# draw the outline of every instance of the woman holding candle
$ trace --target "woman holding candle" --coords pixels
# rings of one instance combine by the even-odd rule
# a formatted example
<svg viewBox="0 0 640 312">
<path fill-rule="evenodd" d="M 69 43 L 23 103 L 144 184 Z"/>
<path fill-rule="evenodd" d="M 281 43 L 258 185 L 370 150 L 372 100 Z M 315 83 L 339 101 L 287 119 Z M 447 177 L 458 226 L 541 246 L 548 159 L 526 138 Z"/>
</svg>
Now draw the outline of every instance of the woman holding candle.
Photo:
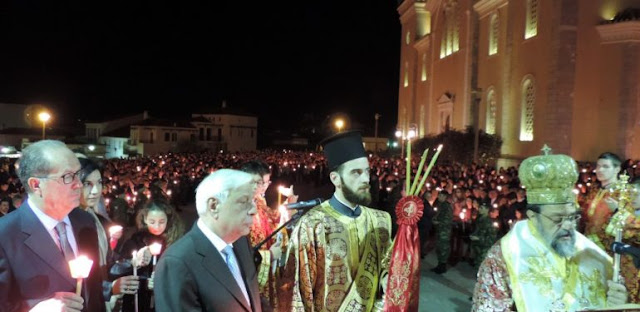
<svg viewBox="0 0 640 312">
<path fill-rule="evenodd" d="M 141 281 L 141 285 L 138 291 L 139 307 L 138 312 L 154 311 L 152 295 L 153 294 L 151 281 L 154 268 L 150 263 L 152 256 L 148 247 L 157 242 L 162 245 L 158 259 L 165 249 L 182 236 L 184 232 L 182 223 L 174 209 L 169 203 L 166 197 L 160 196 L 161 189 L 156 190 L 153 185 L 151 188 L 151 200 L 145 204 L 138 214 L 137 222 L 139 230 L 124 244 L 122 251 L 122 255 L 132 255 L 133 251 L 137 250 L 138 256 L 143 262 L 139 265 L 136 272 Z M 123 311 L 134 311 L 134 296 L 124 296 Z"/>
<path fill-rule="evenodd" d="M 79 160 L 82 168 L 79 175 L 83 186 L 82 191 L 79 208 L 87 212 L 94 218 L 98 235 L 99 251 L 100 257 L 95 262 L 101 269 L 103 276 L 103 288 L 105 299 L 112 297 L 111 301 L 106 304 L 109 311 L 116 305 L 116 300 L 124 294 L 132 294 L 136 292 L 138 287 L 138 281 L 137 277 L 131 276 L 124 276 L 112 281 L 109 277 L 107 272 L 114 264 L 119 257 L 113 253 L 109 245 L 109 241 L 110 237 L 117 240 L 121 238 L 123 230 L 115 231 L 108 236 L 104 228 L 109 229 L 112 224 L 110 220 L 105 216 L 97 212 L 98 206 L 102 192 L 102 177 L 99 165 L 90 159 L 84 158 L 80 155 Z"/>
</svg>

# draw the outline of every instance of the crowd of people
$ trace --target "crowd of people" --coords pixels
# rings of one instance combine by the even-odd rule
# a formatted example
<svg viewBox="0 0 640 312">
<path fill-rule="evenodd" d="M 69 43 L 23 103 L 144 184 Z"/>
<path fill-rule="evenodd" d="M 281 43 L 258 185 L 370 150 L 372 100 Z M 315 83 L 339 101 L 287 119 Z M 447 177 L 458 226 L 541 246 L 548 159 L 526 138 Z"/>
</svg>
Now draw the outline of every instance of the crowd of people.
<svg viewBox="0 0 640 312">
<path fill-rule="evenodd" d="M 395 206 L 405 194 L 403 182 L 407 162 L 399 156 L 385 157 L 367 153 L 351 137 L 345 136 L 325 142 L 324 152 L 278 150 L 238 153 L 167 154 L 127 159 L 93 160 L 71 152 L 59 141 L 42 141 L 26 149 L 20 159 L 0 158 L 0 228 L 19 232 L 19 224 L 41 222 L 45 227 L 35 237 L 52 236 L 63 257 L 50 255 L 53 251 L 41 241 L 25 252 L 12 243 L 0 253 L 0 270 L 11 275 L 0 278 L 0 306 L 18 310 L 47 309 L 53 301 L 77 311 L 134 311 L 134 304 L 141 311 L 171 311 L 193 305 L 194 309 L 221 311 L 234 301 L 238 309 L 276 311 L 336 310 L 348 306 L 360 312 L 384 309 L 380 302 L 386 283 L 386 260 L 397 228 Z M 614 217 L 618 219 L 626 242 L 633 243 L 640 225 L 632 212 L 640 209 L 640 167 L 607 152 L 596 162 L 576 165 L 573 159 L 549 160 L 558 171 L 573 172 L 562 183 L 523 178 L 523 167 L 496 168 L 488 165 L 450 163 L 435 166 L 419 195 L 424 203 L 424 214 L 418 223 L 422 256 L 434 250 L 439 264 L 431 270 L 439 274 L 465 260 L 478 269 L 478 282 L 474 296 L 474 311 L 530 306 L 537 301 L 516 296 L 513 292 L 536 287 L 528 285 L 517 289 L 505 276 L 518 274 L 507 265 L 523 255 L 505 254 L 503 246 L 521 244 L 519 235 L 541 236 L 561 258 L 573 257 L 576 240 L 599 259 L 592 266 L 603 272 L 613 238 L 607 227 Z M 266 239 L 283 221 L 283 211 L 265 199 L 265 193 L 275 191 L 271 180 L 285 181 L 287 185 L 332 186 L 336 189 L 331 198 L 299 220 L 297 227 L 283 230 L 261 246 L 256 258 L 251 247 Z M 637 270 L 629 257 L 623 257 L 622 282 L 602 283 L 595 276 L 589 281 L 602 292 L 586 294 L 571 302 L 559 297 L 546 304 L 566 310 L 612 303 L 639 302 Z M 84 293 L 75 294 L 72 289 L 59 262 L 82 251 L 94 259 L 97 272 L 85 281 Z M 199 294 L 198 289 L 213 280 L 203 275 L 212 268 L 197 262 L 202 256 L 230 270 L 216 278 L 221 287 L 227 287 L 231 295 Z M 20 260 L 37 268 L 33 255 L 54 268 L 52 282 L 37 286 L 36 270 L 20 273 L 7 266 Z M 198 217 L 193 228 L 179 217 L 181 208 L 195 201 Z M 631 182 L 629 199 L 620 199 L 618 175 L 623 171 Z M 207 244 L 213 244 L 220 252 L 212 255 L 200 249 Z M 181 283 L 177 288 L 157 287 L 169 281 Z M 558 194 L 548 197 L 549 187 L 539 183 L 554 185 Z M 420 159 L 413 155 L 411 168 L 414 175 Z M 287 201 L 294 202 L 298 199 L 290 188 Z M 529 244 L 530 251 L 550 246 Z M 364 255 L 379 262 L 359 262 Z M 553 257 L 552 265 L 569 265 Z M 555 244 L 565 238 L 572 244 Z M 149 247 L 158 243 L 159 251 Z M 589 277 L 579 275 L 586 284 Z M 631 211 L 621 216 L 617 211 Z"/>
</svg>

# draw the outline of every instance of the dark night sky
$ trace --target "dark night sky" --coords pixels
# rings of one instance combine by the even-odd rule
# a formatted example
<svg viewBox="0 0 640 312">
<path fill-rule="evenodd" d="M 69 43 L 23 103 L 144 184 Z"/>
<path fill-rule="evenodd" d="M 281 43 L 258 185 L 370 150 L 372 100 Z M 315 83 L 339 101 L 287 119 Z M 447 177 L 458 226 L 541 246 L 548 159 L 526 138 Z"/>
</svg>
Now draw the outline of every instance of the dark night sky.
<svg viewBox="0 0 640 312">
<path fill-rule="evenodd" d="M 224 98 L 229 106 L 245 108 L 259 116 L 261 130 L 298 128 L 301 122 L 311 123 L 321 121 L 332 113 L 345 113 L 372 135 L 375 112 L 381 113 L 380 135 L 391 135 L 396 123 L 400 29 L 395 0 L 298 2 L 188 1 L 49 1 L 15 0 L 0 11 L 0 102 L 33 104 L 39 103 L 52 107 L 59 123 L 67 123 L 75 119 L 92 119 L 138 113 L 146 109 L 153 115 L 161 117 L 186 117 L 193 111 L 208 107 L 218 107 Z"/>
</svg>

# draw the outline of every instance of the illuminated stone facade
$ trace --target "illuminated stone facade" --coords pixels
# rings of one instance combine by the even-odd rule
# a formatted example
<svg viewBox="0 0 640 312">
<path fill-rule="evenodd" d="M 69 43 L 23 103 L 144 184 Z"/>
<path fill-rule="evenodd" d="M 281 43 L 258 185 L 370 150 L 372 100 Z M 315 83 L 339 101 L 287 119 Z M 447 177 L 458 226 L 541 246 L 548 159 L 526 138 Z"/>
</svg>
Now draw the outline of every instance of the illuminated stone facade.
<svg viewBox="0 0 640 312">
<path fill-rule="evenodd" d="M 636 8 L 640 8 L 640 0 L 432 0 L 424 1 L 406 0 L 398 6 L 402 26 L 398 114 L 398 127 L 406 129 L 415 123 L 420 136 L 439 133 L 447 128 L 460 129 L 478 124 L 479 128 L 503 138 L 501 165 L 512 164 L 528 156 L 540 153 L 541 145 L 548 144 L 558 153 L 566 153 L 579 160 L 594 160 L 602 151 L 613 151 L 626 158 L 640 159 L 640 19 Z"/>
</svg>

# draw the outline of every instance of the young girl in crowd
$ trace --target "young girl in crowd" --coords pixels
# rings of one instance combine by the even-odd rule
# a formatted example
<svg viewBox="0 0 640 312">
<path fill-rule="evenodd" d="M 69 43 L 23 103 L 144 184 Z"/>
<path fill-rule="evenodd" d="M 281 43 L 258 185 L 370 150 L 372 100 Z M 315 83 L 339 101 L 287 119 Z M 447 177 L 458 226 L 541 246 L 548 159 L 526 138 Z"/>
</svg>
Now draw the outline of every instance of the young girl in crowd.
<svg viewBox="0 0 640 312">
<path fill-rule="evenodd" d="M 184 233 L 184 229 L 181 221 L 175 210 L 169 203 L 169 201 L 159 187 L 151 186 L 151 197 L 139 212 L 137 218 L 138 232 L 134 233 L 128 241 L 124 243 L 122 250 L 122 254 L 126 256 L 132 257 L 134 251 L 138 251 L 143 250 L 145 257 L 150 257 L 148 246 L 154 243 L 160 243 L 162 246 L 161 253 L 157 256 L 158 260 L 163 251 L 181 237 Z M 150 311 L 155 311 L 153 300 L 153 264 L 149 264 L 138 269 L 137 273 L 140 278 L 140 285 L 138 293 L 139 299 L 139 311 L 143 312 Z M 134 311 L 134 296 L 124 296 L 123 312 Z"/>
</svg>

